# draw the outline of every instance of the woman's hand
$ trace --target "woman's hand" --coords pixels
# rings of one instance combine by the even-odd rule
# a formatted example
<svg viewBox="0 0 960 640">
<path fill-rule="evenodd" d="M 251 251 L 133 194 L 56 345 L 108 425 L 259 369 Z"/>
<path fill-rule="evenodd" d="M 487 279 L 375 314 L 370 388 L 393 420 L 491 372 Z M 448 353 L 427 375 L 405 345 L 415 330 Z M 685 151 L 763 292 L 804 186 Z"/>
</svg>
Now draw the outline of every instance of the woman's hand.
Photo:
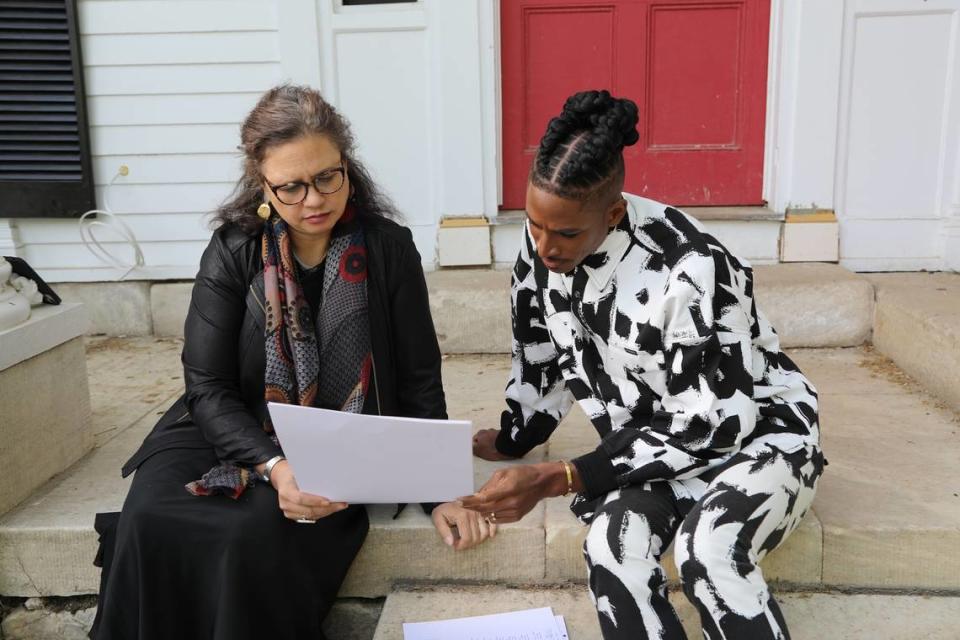
<svg viewBox="0 0 960 640">
<path fill-rule="evenodd" d="M 292 520 L 316 520 L 346 509 L 349 505 L 342 502 L 332 502 L 323 497 L 301 492 L 297 484 L 290 466 L 286 460 L 281 460 L 272 469 L 270 475 L 271 483 L 277 491 L 280 509 L 286 517 Z"/>
<path fill-rule="evenodd" d="M 497 525 L 488 521 L 475 511 L 468 510 L 453 501 L 437 506 L 432 513 L 432 520 L 437 531 L 445 543 L 458 551 L 465 550 L 478 545 L 487 539 L 495 537 L 497 530 Z M 456 527 L 459 537 L 458 539 L 454 534 L 451 527 Z"/>
<path fill-rule="evenodd" d="M 496 471 L 485 485 L 473 495 L 461 498 L 462 505 L 497 523 L 510 523 L 518 521 L 531 510 L 541 500 L 548 497 L 563 495 L 567 489 L 566 473 L 562 464 L 552 462 L 508 467 Z"/>
<path fill-rule="evenodd" d="M 499 430 L 495 429 L 485 429 L 476 433 L 473 438 L 473 455 L 485 460 L 494 461 L 509 460 L 514 458 L 505 454 L 500 453 L 496 448 L 495 443 Z"/>
</svg>

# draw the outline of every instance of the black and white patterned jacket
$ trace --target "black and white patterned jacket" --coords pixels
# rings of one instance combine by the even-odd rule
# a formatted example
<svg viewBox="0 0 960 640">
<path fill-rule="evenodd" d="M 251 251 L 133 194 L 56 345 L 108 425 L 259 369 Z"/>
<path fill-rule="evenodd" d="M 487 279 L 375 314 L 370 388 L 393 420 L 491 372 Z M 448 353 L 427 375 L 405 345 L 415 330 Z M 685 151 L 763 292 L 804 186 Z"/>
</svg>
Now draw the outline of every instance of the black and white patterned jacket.
<svg viewBox="0 0 960 640">
<path fill-rule="evenodd" d="M 589 496 L 598 496 L 618 487 L 657 479 L 678 480 L 695 477 L 727 460 L 747 444 L 759 439 L 788 453 L 808 446 L 819 447 L 817 390 L 780 349 L 778 336 L 754 303 L 752 267 L 730 253 L 693 218 L 671 207 L 626 193 L 627 214 L 596 251 L 569 274 L 552 273 L 540 262 L 527 226 L 512 278 L 513 336 L 513 368 L 506 392 L 508 408 L 503 414 L 496 446 L 503 453 L 520 456 L 547 440 L 576 399 L 601 435 L 600 447 L 574 460 Z"/>
</svg>

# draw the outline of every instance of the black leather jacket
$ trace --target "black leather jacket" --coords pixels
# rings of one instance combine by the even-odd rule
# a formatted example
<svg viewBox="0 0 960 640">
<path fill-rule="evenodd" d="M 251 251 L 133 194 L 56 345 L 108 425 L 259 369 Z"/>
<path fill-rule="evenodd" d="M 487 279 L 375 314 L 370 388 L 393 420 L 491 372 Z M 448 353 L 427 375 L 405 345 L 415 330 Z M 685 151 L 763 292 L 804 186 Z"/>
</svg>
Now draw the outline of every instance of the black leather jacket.
<svg viewBox="0 0 960 640">
<path fill-rule="evenodd" d="M 163 449 L 213 447 L 221 460 L 247 465 L 259 464 L 280 453 L 261 426 L 267 413 L 264 398 L 265 345 L 264 340 L 264 287 L 259 236 L 250 237 L 233 225 L 224 225 L 215 232 L 201 259 L 185 324 L 183 356 L 185 392 L 166 412 L 131 459 L 123 466 L 123 476 L 129 475 L 147 458 Z M 361 218 L 365 233 L 368 256 L 368 308 L 374 365 L 373 382 L 362 412 L 370 414 L 430 418 L 447 418 L 441 378 L 441 356 L 430 312 L 421 259 L 408 229 L 384 218 L 369 216 Z"/>
</svg>

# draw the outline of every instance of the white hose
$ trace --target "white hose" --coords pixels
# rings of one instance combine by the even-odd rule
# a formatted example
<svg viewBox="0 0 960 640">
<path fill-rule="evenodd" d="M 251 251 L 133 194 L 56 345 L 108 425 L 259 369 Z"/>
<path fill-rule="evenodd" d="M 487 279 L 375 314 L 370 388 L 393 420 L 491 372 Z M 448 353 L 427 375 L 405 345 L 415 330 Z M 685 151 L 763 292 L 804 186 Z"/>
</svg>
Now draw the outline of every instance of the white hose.
<svg viewBox="0 0 960 640">
<path fill-rule="evenodd" d="M 124 271 L 119 279 L 124 280 L 133 271 L 145 265 L 144 255 L 133 231 L 120 217 L 111 211 L 107 195 L 110 188 L 120 176 L 126 175 L 125 165 L 112 178 L 103 192 L 104 208 L 90 210 L 81 215 L 78 221 L 81 239 L 85 247 L 101 262 L 107 265 Z M 103 227 L 122 237 L 134 250 L 134 259 L 133 263 L 126 262 L 109 252 L 97 239 L 93 231 L 94 227 Z M 97 215 L 97 219 L 89 219 L 92 215 Z"/>
</svg>

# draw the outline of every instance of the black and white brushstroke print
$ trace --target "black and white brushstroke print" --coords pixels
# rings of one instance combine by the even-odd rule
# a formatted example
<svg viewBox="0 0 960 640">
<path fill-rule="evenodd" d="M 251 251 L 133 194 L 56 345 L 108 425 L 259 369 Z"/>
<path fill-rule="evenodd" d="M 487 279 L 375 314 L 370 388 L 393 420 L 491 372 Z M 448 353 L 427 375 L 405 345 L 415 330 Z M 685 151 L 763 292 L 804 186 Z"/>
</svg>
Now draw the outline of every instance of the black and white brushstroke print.
<svg viewBox="0 0 960 640">
<path fill-rule="evenodd" d="M 707 638 L 787 638 L 786 629 L 756 563 L 793 531 L 809 508 L 824 464 L 820 448 L 817 393 L 812 384 L 780 349 L 778 335 L 754 303 L 752 267 L 729 252 L 694 219 L 676 209 L 626 193 L 627 213 L 595 253 L 569 274 L 550 273 L 539 259 L 528 228 L 512 275 L 513 364 L 496 448 L 518 457 L 547 440 L 576 400 L 599 433 L 599 447 L 574 460 L 586 487 L 571 506 L 580 519 L 591 526 L 585 547 L 590 583 L 606 638 L 684 638 L 665 596 L 660 556 L 676 535 L 676 556 L 687 596 L 699 607 Z"/>
</svg>

